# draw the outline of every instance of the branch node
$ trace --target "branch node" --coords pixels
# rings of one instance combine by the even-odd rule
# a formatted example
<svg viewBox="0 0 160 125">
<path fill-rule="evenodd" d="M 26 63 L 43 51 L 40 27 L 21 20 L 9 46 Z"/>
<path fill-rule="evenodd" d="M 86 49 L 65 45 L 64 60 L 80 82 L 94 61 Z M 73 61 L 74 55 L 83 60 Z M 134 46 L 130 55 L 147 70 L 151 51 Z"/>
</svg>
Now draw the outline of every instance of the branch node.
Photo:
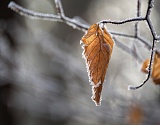
<svg viewBox="0 0 160 125">
<path fill-rule="evenodd" d="M 62 20 L 65 16 L 64 12 L 61 1 L 59 0 L 55 0 L 55 1 L 57 12 L 58 15 L 62 17 L 61 18 Z"/>
</svg>

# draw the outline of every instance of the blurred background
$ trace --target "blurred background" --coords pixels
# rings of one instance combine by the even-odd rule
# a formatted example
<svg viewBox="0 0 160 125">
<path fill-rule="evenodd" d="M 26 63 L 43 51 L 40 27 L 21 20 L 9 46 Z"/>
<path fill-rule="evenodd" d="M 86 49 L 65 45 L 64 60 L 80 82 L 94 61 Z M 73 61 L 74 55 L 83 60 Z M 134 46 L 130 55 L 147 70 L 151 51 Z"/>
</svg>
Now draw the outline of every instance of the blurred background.
<svg viewBox="0 0 160 125">
<path fill-rule="evenodd" d="M 102 101 L 101 106 L 96 107 L 94 103 L 91 99 L 92 92 L 89 82 L 84 59 L 82 57 L 82 49 L 79 41 L 84 34 L 84 32 L 76 30 L 69 26 L 63 23 L 46 21 L 34 20 L 21 16 L 7 8 L 7 6 L 10 0 L 0 0 L 0 125 L 118 125 L 160 125 L 160 89 L 158 85 L 154 85 L 151 79 L 148 82 L 144 87 L 134 91 L 128 91 L 127 89 L 128 85 L 139 85 L 145 78 L 147 75 L 141 72 L 141 67 L 142 63 L 138 63 L 136 59 L 115 45 L 113 51 L 112 57 L 107 72 L 102 93 Z M 67 16 L 91 24 L 98 22 L 103 19 L 120 20 L 136 16 L 137 0 L 99 0 L 62 0 L 64 11 Z M 56 14 L 54 0 L 13 0 L 24 7 L 38 12 Z M 149 57 L 149 52 L 142 43 L 136 40 L 122 37 L 115 37 L 129 47 L 135 46 L 137 52 L 143 61 Z M 122 25 L 107 25 L 108 29 L 113 31 L 131 34 L 134 34 L 134 22 Z M 155 0 L 154 7 L 151 17 L 154 25 L 158 34 L 160 34 L 160 29 L 159 25 L 160 19 L 159 13 L 160 11 L 160 0 Z M 149 41 L 151 41 L 150 31 L 144 22 L 140 22 L 140 34 Z M 141 15 L 145 15 L 147 4 L 147 0 L 142 0 L 142 10 Z M 157 47 L 160 46 L 158 42 Z"/>
</svg>

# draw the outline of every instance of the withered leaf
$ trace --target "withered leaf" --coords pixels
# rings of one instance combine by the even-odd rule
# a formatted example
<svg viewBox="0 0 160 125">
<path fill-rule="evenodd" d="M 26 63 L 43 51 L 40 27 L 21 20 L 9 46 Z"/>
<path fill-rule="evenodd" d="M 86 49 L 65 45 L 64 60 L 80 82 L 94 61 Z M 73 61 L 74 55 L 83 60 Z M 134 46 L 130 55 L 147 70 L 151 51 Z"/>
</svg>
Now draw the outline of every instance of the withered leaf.
<svg viewBox="0 0 160 125">
<path fill-rule="evenodd" d="M 151 74 L 152 79 L 155 84 L 160 84 L 160 56 L 157 54 L 155 54 L 155 55 L 152 67 L 152 76 Z M 141 70 L 146 73 L 148 73 L 148 70 L 145 69 L 149 66 L 148 65 L 150 60 L 148 59 L 146 60 L 145 60 L 142 66 L 142 69 Z"/>
<path fill-rule="evenodd" d="M 145 72 L 143 73 L 148 73 L 148 70 L 147 69 L 150 59 L 146 59 L 142 65 L 141 71 Z"/>
<path fill-rule="evenodd" d="M 138 105 L 134 105 L 130 107 L 129 112 L 129 118 L 128 116 L 130 124 L 133 125 L 138 125 L 142 122 L 143 118 L 143 112 L 142 108 Z"/>
<path fill-rule="evenodd" d="M 87 72 L 88 72 L 89 80 L 92 86 L 92 94 L 93 92 L 92 99 L 96 105 L 100 105 L 101 99 L 101 93 L 103 84 L 105 77 L 106 72 L 111 55 L 114 43 L 110 35 L 106 30 L 105 28 L 101 28 L 98 24 L 93 24 L 88 30 L 86 34 L 81 39 L 84 45 L 83 46 L 84 51 L 83 52 L 83 56 L 86 62 Z"/>
</svg>

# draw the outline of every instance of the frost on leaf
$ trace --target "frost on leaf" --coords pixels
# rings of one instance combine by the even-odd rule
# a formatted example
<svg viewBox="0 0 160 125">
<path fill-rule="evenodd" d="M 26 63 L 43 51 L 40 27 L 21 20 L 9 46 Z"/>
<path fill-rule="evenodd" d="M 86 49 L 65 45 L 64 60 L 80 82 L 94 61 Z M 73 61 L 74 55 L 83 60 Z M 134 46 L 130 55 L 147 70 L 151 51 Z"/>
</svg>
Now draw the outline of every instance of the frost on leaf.
<svg viewBox="0 0 160 125">
<path fill-rule="evenodd" d="M 152 75 L 151 76 L 154 83 L 158 85 L 159 83 L 160 85 L 160 56 L 157 54 L 155 54 L 155 55 L 152 67 Z M 150 60 L 148 59 L 146 60 L 145 60 L 142 66 L 142 69 L 141 70 L 146 73 L 148 73 L 148 70 L 146 69 L 148 66 Z"/>
<path fill-rule="evenodd" d="M 113 41 L 110 35 L 106 30 L 105 28 L 101 28 L 98 24 L 93 24 L 88 30 L 86 34 L 82 37 L 83 48 L 84 49 L 83 54 L 83 56 L 86 62 L 87 72 L 88 72 L 89 80 L 92 86 L 92 94 L 93 92 L 92 99 L 96 105 L 100 105 L 101 97 L 101 93 L 103 84 L 105 77 L 106 72 L 110 58 L 112 51 L 114 42 Z"/>
</svg>

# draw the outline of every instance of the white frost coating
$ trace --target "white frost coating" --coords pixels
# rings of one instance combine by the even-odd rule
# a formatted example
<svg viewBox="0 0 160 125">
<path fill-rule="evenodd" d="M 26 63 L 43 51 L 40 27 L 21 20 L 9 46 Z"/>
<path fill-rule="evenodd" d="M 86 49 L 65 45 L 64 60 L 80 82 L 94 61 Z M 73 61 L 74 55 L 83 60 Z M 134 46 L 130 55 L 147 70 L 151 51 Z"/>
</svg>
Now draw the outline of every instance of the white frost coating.
<svg viewBox="0 0 160 125">
<path fill-rule="evenodd" d="M 57 5 L 59 0 L 54 0 L 56 5 Z"/>
<path fill-rule="evenodd" d="M 94 101 L 95 95 L 94 86 L 92 86 L 92 95 L 91 99 L 92 99 L 96 106 L 100 106 L 101 104 L 102 98 L 101 93 L 99 93 L 100 95 L 100 100 L 98 104 L 95 100 Z"/>
<path fill-rule="evenodd" d="M 131 86 L 130 84 L 128 87 L 128 90 L 132 90 L 130 89 L 133 88 L 132 84 Z"/>
<path fill-rule="evenodd" d="M 37 12 L 27 9 L 26 9 L 19 5 L 14 2 L 10 2 L 8 5 L 8 9 L 9 8 L 21 15 L 24 16 L 28 17 L 32 19 L 38 19 L 45 20 L 54 21 L 63 22 L 69 25 L 70 26 L 71 26 L 75 29 L 81 30 L 81 31 L 85 32 L 87 28 L 88 30 L 89 26 L 90 25 L 84 24 L 83 24 L 74 19 L 69 18 L 64 15 L 63 8 L 60 0 L 55 0 L 56 7 L 57 9 L 57 14 L 59 15 L 49 14 L 41 13 Z"/>
<path fill-rule="evenodd" d="M 78 28 L 74 23 L 66 22 L 66 24 L 70 26 L 74 29 L 78 29 Z"/>
<path fill-rule="evenodd" d="M 150 71 L 149 70 L 147 65 L 146 71 Z"/>
<path fill-rule="evenodd" d="M 82 43 L 84 42 L 80 40 L 80 44 L 84 44 L 81 46 L 83 50 L 82 54 L 82 58 L 86 59 L 85 60 L 86 66 L 87 71 L 90 84 L 91 86 L 92 84 L 92 97 L 91 98 L 94 102 L 96 106 L 100 106 L 101 104 L 102 98 L 101 93 L 99 93 L 100 95 L 100 102 L 98 103 L 94 100 L 95 96 L 94 88 L 100 87 L 98 86 L 103 83 L 101 81 L 101 79 L 96 85 L 92 80 L 92 78 L 90 74 L 89 65 L 87 61 L 87 59 L 85 55 L 85 51 L 84 48 L 85 44 Z"/>
<path fill-rule="evenodd" d="M 83 42 L 84 41 L 80 40 L 80 45 L 84 46 L 83 45 Z"/>
<path fill-rule="evenodd" d="M 99 87 L 100 84 L 102 84 L 101 81 L 101 80 L 95 85 L 93 86 L 97 88 L 98 87 Z"/>
<path fill-rule="evenodd" d="M 16 4 L 12 1 L 11 1 L 8 6 L 8 8 L 10 8 Z"/>
<path fill-rule="evenodd" d="M 58 15 L 62 16 L 60 17 L 65 17 L 65 15 L 63 9 L 62 4 L 60 0 L 55 0 L 55 2 L 57 10 Z"/>
<path fill-rule="evenodd" d="M 133 90 L 137 89 L 137 88 L 131 85 L 129 85 L 128 88 L 128 90 Z"/>
<path fill-rule="evenodd" d="M 14 11 L 20 14 L 20 15 L 28 17 L 32 19 L 40 19 L 45 20 L 56 21 L 60 21 L 63 22 L 60 20 L 60 16 L 59 16 L 52 14 L 47 14 L 31 11 L 33 10 L 26 9 L 20 6 L 14 2 L 10 2 L 8 6 L 8 8 L 10 8 Z"/>
</svg>

